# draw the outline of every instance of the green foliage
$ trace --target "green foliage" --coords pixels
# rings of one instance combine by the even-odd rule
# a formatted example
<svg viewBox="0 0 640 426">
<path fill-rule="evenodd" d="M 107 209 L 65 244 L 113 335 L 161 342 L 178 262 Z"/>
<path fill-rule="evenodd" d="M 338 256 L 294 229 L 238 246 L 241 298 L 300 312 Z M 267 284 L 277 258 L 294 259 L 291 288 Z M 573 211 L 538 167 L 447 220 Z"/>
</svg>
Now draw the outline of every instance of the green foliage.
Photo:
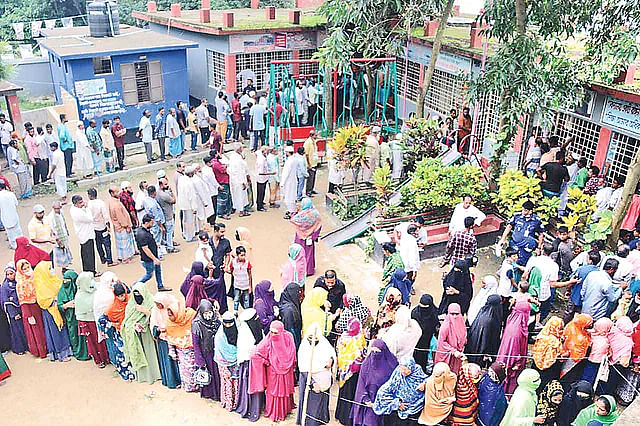
<svg viewBox="0 0 640 426">
<path fill-rule="evenodd" d="M 390 196 L 393 192 L 393 184 L 392 173 L 390 168 L 388 164 L 386 164 L 382 167 L 379 167 L 375 169 L 373 176 L 373 183 L 375 187 L 378 198 L 378 207 L 383 208 L 388 205 L 388 201 Z"/>
<path fill-rule="evenodd" d="M 359 126 L 351 125 L 337 130 L 333 139 L 329 141 L 329 145 L 333 150 L 335 154 L 334 158 L 340 167 L 349 170 L 349 169 L 358 170 L 367 165 L 368 149 L 366 142 L 366 135 L 368 127 L 360 125 Z"/>
<path fill-rule="evenodd" d="M 440 153 L 440 145 L 438 139 L 438 134 L 439 128 L 436 120 L 428 120 L 424 118 L 413 117 L 406 122 L 408 129 L 402 133 L 403 161 L 404 165 L 409 172 L 414 171 L 417 163 L 426 157 L 433 158 L 437 157 Z"/>
<path fill-rule="evenodd" d="M 597 208 L 595 197 L 586 194 L 578 188 L 568 188 L 568 202 L 567 207 L 569 211 L 569 215 L 563 218 L 563 225 L 568 227 L 569 231 L 575 231 L 580 233 L 591 224 L 593 214 Z"/>
<path fill-rule="evenodd" d="M 597 240 L 606 240 L 608 235 L 612 232 L 613 212 L 608 209 L 601 214 L 598 222 L 592 223 L 589 225 L 588 232 L 584 233 L 583 237 L 586 243 L 590 243 Z"/>
<path fill-rule="evenodd" d="M 365 254 L 367 256 L 367 260 L 373 253 L 375 248 L 375 237 L 373 232 L 371 232 L 366 235 L 366 246 L 364 250 Z"/>
<path fill-rule="evenodd" d="M 411 175 L 411 181 L 401 189 L 401 203 L 406 213 L 415 214 L 436 210 L 452 208 L 461 201 L 463 196 L 467 194 L 473 194 L 473 196 L 482 200 L 489 198 L 481 182 L 482 176 L 481 169 L 468 165 L 444 167 L 439 159 L 427 158 L 417 163 L 415 172 Z"/>
<path fill-rule="evenodd" d="M 0 57 L 0 80 L 5 80 L 11 78 L 15 73 L 15 68 L 11 64 L 5 63 L 1 56 Z M 10 46 L 5 42 L 0 42 L 0 55 L 7 53 L 11 51 Z"/>
<path fill-rule="evenodd" d="M 498 192 L 493 195 L 492 200 L 499 212 L 508 217 L 510 217 L 522 210 L 522 206 L 525 201 L 531 201 L 536 205 L 540 202 L 543 197 L 540 187 L 540 180 L 536 177 L 527 177 L 521 171 L 514 169 L 509 169 L 499 178 L 498 185 Z"/>
<path fill-rule="evenodd" d="M 557 216 L 560 205 L 560 197 L 542 197 L 535 206 L 535 212 L 541 220 L 544 226 L 548 223 L 550 219 Z"/>
<path fill-rule="evenodd" d="M 372 207 L 376 202 L 377 198 L 375 194 L 359 195 L 356 200 L 349 200 L 346 205 L 341 199 L 336 199 L 333 205 L 332 213 L 342 221 L 348 221 L 357 217 Z"/>
</svg>

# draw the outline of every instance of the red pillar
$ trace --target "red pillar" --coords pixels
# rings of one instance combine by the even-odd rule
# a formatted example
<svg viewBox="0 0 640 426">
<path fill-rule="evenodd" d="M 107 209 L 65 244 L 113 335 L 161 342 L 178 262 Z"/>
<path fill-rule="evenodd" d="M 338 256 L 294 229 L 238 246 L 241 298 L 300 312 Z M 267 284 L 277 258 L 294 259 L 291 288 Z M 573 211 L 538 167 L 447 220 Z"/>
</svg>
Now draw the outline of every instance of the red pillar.
<svg viewBox="0 0 640 426">
<path fill-rule="evenodd" d="M 602 127 L 599 136 L 595 154 L 593 164 L 597 166 L 602 170 L 605 163 L 609 147 L 612 131 L 606 127 Z"/>
<path fill-rule="evenodd" d="M 6 99 L 9 111 L 10 118 L 13 122 L 15 130 L 22 129 L 22 123 L 21 112 L 19 106 L 19 100 L 16 94 L 6 95 Z"/>
<path fill-rule="evenodd" d="M 225 54 L 225 80 L 227 85 L 225 90 L 229 93 L 234 93 L 236 90 L 236 56 L 234 55 Z"/>
<path fill-rule="evenodd" d="M 293 64 L 292 65 L 292 71 L 293 75 L 298 75 L 299 73 L 299 68 L 300 70 L 299 64 L 295 63 Z M 298 50 L 293 50 L 292 58 L 293 60 L 297 60 L 300 59 L 300 51 Z"/>
<path fill-rule="evenodd" d="M 425 66 L 421 64 L 420 63 L 419 82 L 419 86 L 422 86 L 424 82 L 425 72 Z M 403 73 L 402 79 L 405 79 L 404 75 Z"/>
</svg>

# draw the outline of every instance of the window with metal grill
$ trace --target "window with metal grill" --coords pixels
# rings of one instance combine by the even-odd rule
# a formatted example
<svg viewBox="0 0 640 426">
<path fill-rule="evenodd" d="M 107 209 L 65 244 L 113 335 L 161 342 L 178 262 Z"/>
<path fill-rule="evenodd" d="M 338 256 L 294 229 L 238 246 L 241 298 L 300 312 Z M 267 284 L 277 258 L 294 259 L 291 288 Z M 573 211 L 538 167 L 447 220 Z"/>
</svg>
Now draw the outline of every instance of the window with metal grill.
<svg viewBox="0 0 640 426">
<path fill-rule="evenodd" d="M 263 90 L 269 85 L 269 80 L 270 60 L 291 60 L 291 51 L 275 51 L 272 52 L 241 53 L 236 55 L 236 71 L 238 74 L 246 69 L 254 71 L 256 78 L 255 85 L 258 90 Z M 242 83 L 241 78 L 237 78 L 236 87 L 242 87 Z"/>
<path fill-rule="evenodd" d="M 225 61 L 224 54 L 212 50 L 206 49 L 207 57 L 207 70 L 208 86 L 212 88 L 217 88 L 221 87 L 224 81 L 225 77 Z"/>
<path fill-rule="evenodd" d="M 318 63 L 304 63 L 299 65 L 299 73 L 306 76 L 311 75 L 317 79 L 318 68 L 319 69 Z M 300 50 L 299 55 L 299 59 L 304 60 L 312 59 L 314 53 L 317 52 L 317 49 L 306 49 L 304 50 Z"/>
<path fill-rule="evenodd" d="M 584 119 L 578 117 L 565 112 L 557 112 L 555 119 L 555 129 L 554 133 L 560 137 L 561 142 L 572 136 L 575 138 L 568 148 L 571 152 L 575 152 L 587 158 L 589 164 L 592 163 L 595 157 L 601 126 Z"/>
<path fill-rule="evenodd" d="M 110 74 L 113 73 L 111 57 L 107 56 L 108 57 L 96 57 L 92 58 L 94 71 L 94 75 Z"/>
<path fill-rule="evenodd" d="M 475 128 L 475 132 L 478 138 L 478 139 L 473 142 L 477 147 L 477 152 L 482 152 L 485 138 L 492 136 L 494 137 L 498 134 L 499 120 L 498 110 L 499 102 L 499 96 L 495 93 L 487 93 L 480 99 L 479 106 L 479 111 Z M 471 112 L 472 118 L 474 113 L 474 112 L 473 106 Z"/>
<path fill-rule="evenodd" d="M 453 74 L 434 69 L 434 72 L 430 87 L 425 99 L 425 107 L 429 109 L 437 112 L 444 116 L 448 115 L 450 109 L 455 108 L 459 110 L 463 101 L 463 88 L 466 81 Z"/>
<path fill-rule="evenodd" d="M 125 105 L 135 105 L 145 103 L 156 103 L 164 100 L 162 74 L 161 61 L 145 61 L 143 62 L 137 62 L 129 64 L 121 64 L 121 69 L 123 92 L 123 97 Z"/>
<path fill-rule="evenodd" d="M 634 138 L 614 131 L 612 134 L 607 157 L 607 162 L 610 162 L 608 177 L 613 178 L 619 176 L 626 177 L 629 170 L 629 166 L 633 161 L 638 149 L 640 148 L 640 140 Z"/>
<path fill-rule="evenodd" d="M 396 57 L 396 63 L 398 86 L 398 95 L 400 98 L 404 97 L 406 89 L 406 99 L 415 102 L 417 101 L 419 91 L 420 69 L 420 64 L 416 62 L 410 61 L 406 62 L 408 65 L 405 69 L 405 57 Z M 406 74 L 406 81 L 405 78 L 405 72 Z"/>
</svg>

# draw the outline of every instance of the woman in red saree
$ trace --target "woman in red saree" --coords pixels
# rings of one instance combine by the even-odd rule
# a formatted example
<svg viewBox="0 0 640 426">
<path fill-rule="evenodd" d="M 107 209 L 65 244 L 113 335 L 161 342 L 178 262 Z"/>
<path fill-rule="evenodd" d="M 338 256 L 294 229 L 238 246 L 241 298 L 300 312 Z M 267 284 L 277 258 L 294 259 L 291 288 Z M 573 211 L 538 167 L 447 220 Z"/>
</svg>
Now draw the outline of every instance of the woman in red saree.
<svg viewBox="0 0 640 426">
<path fill-rule="evenodd" d="M 270 326 L 270 332 L 256 347 L 250 359 L 250 371 L 249 394 L 265 392 L 266 396 L 265 415 L 275 422 L 283 420 L 295 407 L 293 396 L 294 392 L 294 373 L 296 362 L 296 348 L 293 335 L 284 329 L 284 324 L 279 321 L 273 321 Z"/>
<path fill-rule="evenodd" d="M 16 243 L 17 247 L 14 254 L 14 263 L 17 265 L 20 260 L 25 259 L 27 260 L 33 269 L 35 268 L 40 261 L 51 261 L 51 255 L 43 250 L 31 244 L 26 237 L 23 236 L 16 238 Z"/>
</svg>

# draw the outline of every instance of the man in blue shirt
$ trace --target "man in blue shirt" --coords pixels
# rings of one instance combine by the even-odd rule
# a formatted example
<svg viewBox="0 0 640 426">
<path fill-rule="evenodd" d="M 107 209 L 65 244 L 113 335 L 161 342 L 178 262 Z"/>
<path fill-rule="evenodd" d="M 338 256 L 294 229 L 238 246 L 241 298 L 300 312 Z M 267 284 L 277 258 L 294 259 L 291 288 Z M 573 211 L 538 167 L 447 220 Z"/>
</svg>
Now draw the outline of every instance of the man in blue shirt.
<svg viewBox="0 0 640 426">
<path fill-rule="evenodd" d="M 64 154 L 65 165 L 66 173 L 67 178 L 73 176 L 72 168 L 73 164 L 73 153 L 75 146 L 73 139 L 70 134 L 65 123 L 69 120 L 66 118 L 66 114 L 60 114 L 60 122 L 57 127 L 57 131 L 59 143 L 59 148 Z"/>
<path fill-rule="evenodd" d="M 165 152 L 166 132 L 166 120 L 165 109 L 164 107 L 160 107 L 157 114 L 155 118 L 155 127 L 156 137 L 159 143 L 160 155 L 161 160 L 165 162 L 166 156 Z"/>
<path fill-rule="evenodd" d="M 527 199 L 523 204 L 521 213 L 513 216 L 508 223 L 499 242 L 499 246 L 504 246 L 508 235 L 513 231 L 509 242 L 509 246 L 515 248 L 519 253 L 517 265 L 525 266 L 535 246 L 531 247 L 536 241 L 538 247 L 542 247 L 544 235 L 544 228 L 541 221 L 537 215 L 533 213 L 534 207 L 533 202 Z M 521 274 L 516 269 L 516 282 L 519 282 Z"/>
<path fill-rule="evenodd" d="M 599 270 L 598 266 L 601 260 L 600 253 L 596 250 L 591 250 L 587 256 L 587 263 L 579 267 L 572 275 L 568 281 L 561 283 L 562 287 L 569 286 L 571 291 L 564 319 L 565 323 L 567 323 L 572 320 L 575 313 L 580 313 L 583 305 L 581 294 L 583 283 L 589 273 Z"/>
<path fill-rule="evenodd" d="M 147 196 L 143 201 L 144 213 L 150 215 L 154 218 L 154 222 L 149 231 L 150 231 L 157 245 L 161 246 L 162 236 L 165 231 L 164 227 L 165 221 L 165 217 L 162 209 L 156 199 L 157 193 L 155 186 L 149 185 L 147 188 Z"/>
<path fill-rule="evenodd" d="M 309 175 L 306 161 L 304 147 L 301 146 L 297 148 L 297 152 L 294 155 L 296 161 L 296 165 L 297 189 L 297 201 L 301 201 L 305 187 L 305 182 Z"/>
<path fill-rule="evenodd" d="M 609 312 L 609 305 L 619 299 L 623 291 L 629 286 L 626 282 L 619 285 L 614 284 L 612 278 L 619 267 L 617 259 L 608 259 L 605 263 L 602 270 L 597 270 L 590 272 L 586 277 L 583 283 L 580 295 L 583 303 L 581 312 L 591 316 L 594 322 L 601 318 L 605 317 Z"/>
</svg>

